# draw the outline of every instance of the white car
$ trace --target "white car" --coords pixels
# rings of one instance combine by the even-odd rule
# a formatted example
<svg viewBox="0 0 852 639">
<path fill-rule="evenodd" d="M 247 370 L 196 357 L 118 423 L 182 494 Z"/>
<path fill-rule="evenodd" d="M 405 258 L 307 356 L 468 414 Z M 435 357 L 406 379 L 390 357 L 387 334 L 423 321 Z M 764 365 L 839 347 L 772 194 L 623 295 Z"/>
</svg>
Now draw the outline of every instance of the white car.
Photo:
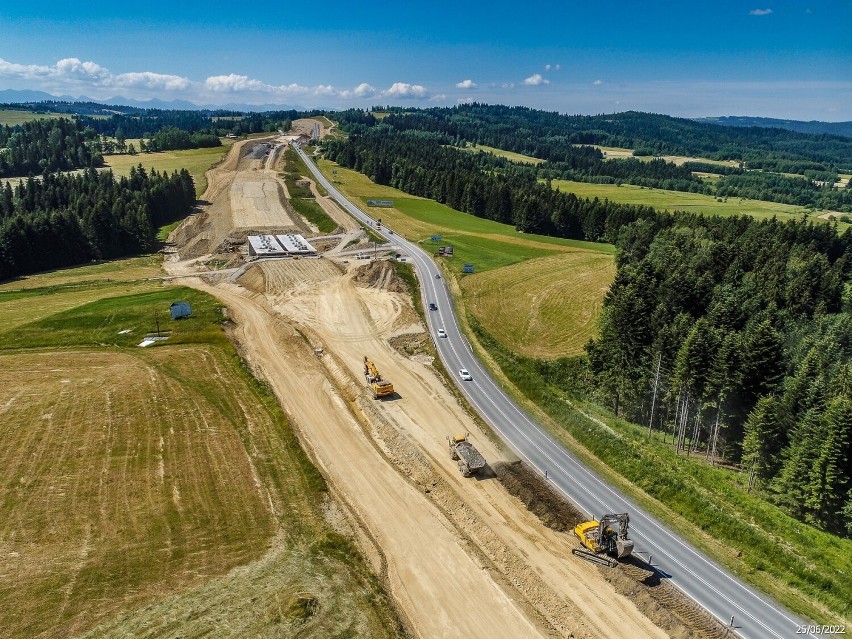
<svg viewBox="0 0 852 639">
<path fill-rule="evenodd" d="M 442 328 L 437 329 L 437 334 L 439 338 L 447 338 L 447 334 L 445 330 Z"/>
<path fill-rule="evenodd" d="M 464 381 L 472 381 L 472 377 L 465 367 L 459 370 L 459 372 L 460 378 Z"/>
</svg>

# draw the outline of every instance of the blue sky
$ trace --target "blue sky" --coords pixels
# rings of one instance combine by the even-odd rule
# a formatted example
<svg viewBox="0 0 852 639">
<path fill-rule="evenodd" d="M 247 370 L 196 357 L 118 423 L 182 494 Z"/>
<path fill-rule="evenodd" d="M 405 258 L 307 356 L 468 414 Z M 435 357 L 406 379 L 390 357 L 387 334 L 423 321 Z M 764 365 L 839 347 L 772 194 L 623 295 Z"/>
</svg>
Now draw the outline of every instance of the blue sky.
<svg viewBox="0 0 852 639">
<path fill-rule="evenodd" d="M 523 105 L 568 113 L 603 113 L 634 109 L 683 116 L 752 115 L 801 119 L 852 120 L 852 0 L 803 1 L 627 2 L 472 2 L 435 0 L 431 2 L 291 3 L 275 2 L 213 3 L 147 0 L 134 3 L 0 1 L 0 88 L 33 89 L 74 96 L 180 99 L 202 104 L 275 104 L 339 108 L 380 104 L 449 105 L 471 100 Z"/>
</svg>

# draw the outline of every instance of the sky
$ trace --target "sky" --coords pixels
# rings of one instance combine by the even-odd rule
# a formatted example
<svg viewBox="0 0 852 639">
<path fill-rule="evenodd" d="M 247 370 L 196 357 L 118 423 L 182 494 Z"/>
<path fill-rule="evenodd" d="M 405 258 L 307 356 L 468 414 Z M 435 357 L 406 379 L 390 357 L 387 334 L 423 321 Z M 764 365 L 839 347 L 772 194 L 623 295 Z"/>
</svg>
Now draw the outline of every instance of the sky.
<svg viewBox="0 0 852 639">
<path fill-rule="evenodd" d="M 688 117 L 743 115 L 807 120 L 852 121 L 852 0 L 717 0 L 713 2 L 665 1 L 447 1 L 373 0 L 359 3 L 213 2 L 146 0 L 132 3 L 0 0 L 0 89 L 27 89 L 99 100 L 120 96 L 135 99 L 185 100 L 201 105 L 245 104 L 329 108 L 371 107 L 377 105 L 444 106 L 473 101 L 527 106 L 570 114 L 594 114 L 636 110 Z"/>
</svg>

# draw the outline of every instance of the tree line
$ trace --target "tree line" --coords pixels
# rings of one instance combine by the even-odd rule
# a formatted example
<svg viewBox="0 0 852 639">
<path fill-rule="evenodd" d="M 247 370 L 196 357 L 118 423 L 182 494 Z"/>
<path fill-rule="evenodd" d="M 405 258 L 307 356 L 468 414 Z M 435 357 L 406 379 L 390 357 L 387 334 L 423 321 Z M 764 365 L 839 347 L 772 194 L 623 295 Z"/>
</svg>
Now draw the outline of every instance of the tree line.
<svg viewBox="0 0 852 639">
<path fill-rule="evenodd" d="M 94 260 L 117 258 L 153 250 L 157 228 L 187 213 L 195 201 L 195 190 L 192 177 L 185 169 L 171 174 L 147 171 L 140 165 L 132 169 L 129 176 L 115 179 L 112 172 L 99 172 L 92 168 L 78 175 L 46 173 L 40 181 L 31 177 L 14 188 L 8 182 L 0 194 L 0 280 L 44 270 L 76 265 Z"/>
<path fill-rule="evenodd" d="M 615 184 L 623 183 L 724 197 L 741 197 L 833 210 L 852 211 L 852 188 L 834 188 L 839 168 L 852 166 L 852 140 L 838 136 L 806 135 L 783 130 L 730 128 L 652 114 L 626 113 L 607 116 L 567 116 L 524 108 L 474 104 L 422 110 L 395 110 L 380 121 L 369 113 L 353 110 L 339 114 L 343 127 L 354 134 L 363 134 L 374 128 L 433 134 L 443 144 L 461 147 L 472 144 L 491 146 L 545 160 L 537 169 L 541 178 Z M 739 160 L 737 169 L 704 163 L 678 166 L 662 160 L 611 159 L 589 144 L 636 147 L 635 155 L 702 155 L 711 159 Z M 715 184 L 704 181 L 692 171 L 705 171 L 725 176 Z M 803 173 L 804 178 L 781 176 L 778 172 Z"/>
<path fill-rule="evenodd" d="M 706 456 L 743 464 L 752 482 L 797 517 L 834 533 L 852 536 L 852 479 L 849 461 L 852 454 L 852 298 L 848 292 L 852 270 L 852 231 L 838 236 L 834 226 L 734 218 L 677 217 L 642 220 L 625 225 L 618 234 L 617 276 L 605 299 L 598 335 L 586 348 L 596 397 L 626 418 L 670 433 L 679 450 L 689 453 L 700 447 Z"/>
<path fill-rule="evenodd" d="M 95 144 L 97 134 L 77 120 L 61 118 L 57 119 L 34 120 L 15 126 L 0 126 L 0 177 L 24 176 L 53 171 L 60 171 L 99 166 L 103 164 L 103 159 Z"/>
</svg>

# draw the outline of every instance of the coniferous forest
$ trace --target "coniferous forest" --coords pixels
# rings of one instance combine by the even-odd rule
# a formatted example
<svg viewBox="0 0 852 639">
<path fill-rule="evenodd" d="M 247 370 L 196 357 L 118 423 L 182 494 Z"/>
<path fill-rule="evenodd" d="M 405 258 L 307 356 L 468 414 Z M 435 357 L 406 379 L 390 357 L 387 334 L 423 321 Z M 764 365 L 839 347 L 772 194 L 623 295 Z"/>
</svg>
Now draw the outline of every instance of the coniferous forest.
<svg viewBox="0 0 852 639">
<path fill-rule="evenodd" d="M 195 200 L 195 190 L 192 178 L 186 169 L 170 174 L 148 171 L 140 166 L 132 169 L 130 175 L 116 180 L 111 172 L 100 172 L 90 169 L 79 175 L 47 173 L 40 181 L 30 178 L 14 188 L 8 182 L 0 192 L 0 280 L 23 274 L 84 263 L 93 260 L 116 258 L 149 251 L 154 247 L 156 228 L 189 212 Z"/>
<path fill-rule="evenodd" d="M 520 231 L 616 244 L 617 276 L 605 299 L 598 337 L 589 343 L 581 364 L 585 374 L 566 382 L 566 390 L 590 396 L 627 419 L 670 432 L 680 449 L 700 448 L 717 461 L 739 464 L 748 472 L 753 485 L 798 518 L 840 535 L 852 535 L 852 369 L 852 230 L 839 235 L 835 225 L 702 216 L 580 198 L 550 189 L 548 165 L 519 165 L 490 154 L 475 154 L 458 149 L 468 141 L 543 156 L 589 174 L 597 166 L 593 149 L 554 142 L 548 151 L 534 135 L 539 118 L 549 121 L 555 115 L 510 108 L 514 117 L 524 120 L 513 129 L 501 123 L 503 107 L 474 106 L 395 114 L 371 123 L 369 114 L 351 113 L 349 138 L 324 143 L 327 158 L 368 175 L 371 179 L 475 215 L 514 225 Z M 852 155 L 832 157 L 852 143 L 843 137 L 820 155 L 817 144 L 804 144 L 798 157 L 785 142 L 767 154 L 791 162 L 852 162 Z M 644 164 L 645 178 L 658 169 L 661 179 L 690 179 L 660 165 Z M 708 143 L 687 139 L 669 148 L 682 153 L 700 151 Z M 765 144 L 777 134 L 763 130 L 742 134 Z M 607 132 L 588 141 L 613 144 L 615 134 Z M 637 139 L 624 137 L 617 141 L 626 146 Z M 740 169 L 732 169 L 731 177 L 742 177 Z M 491 125 L 481 123 L 492 112 Z"/>
<path fill-rule="evenodd" d="M 94 131 L 86 127 L 78 120 L 61 118 L 54 120 L 33 120 L 14 127 L 0 125 L 0 177 L 34 175 L 52 171 L 60 171 L 99 166 L 103 164 L 103 159 L 94 146 L 97 135 Z"/>
</svg>

